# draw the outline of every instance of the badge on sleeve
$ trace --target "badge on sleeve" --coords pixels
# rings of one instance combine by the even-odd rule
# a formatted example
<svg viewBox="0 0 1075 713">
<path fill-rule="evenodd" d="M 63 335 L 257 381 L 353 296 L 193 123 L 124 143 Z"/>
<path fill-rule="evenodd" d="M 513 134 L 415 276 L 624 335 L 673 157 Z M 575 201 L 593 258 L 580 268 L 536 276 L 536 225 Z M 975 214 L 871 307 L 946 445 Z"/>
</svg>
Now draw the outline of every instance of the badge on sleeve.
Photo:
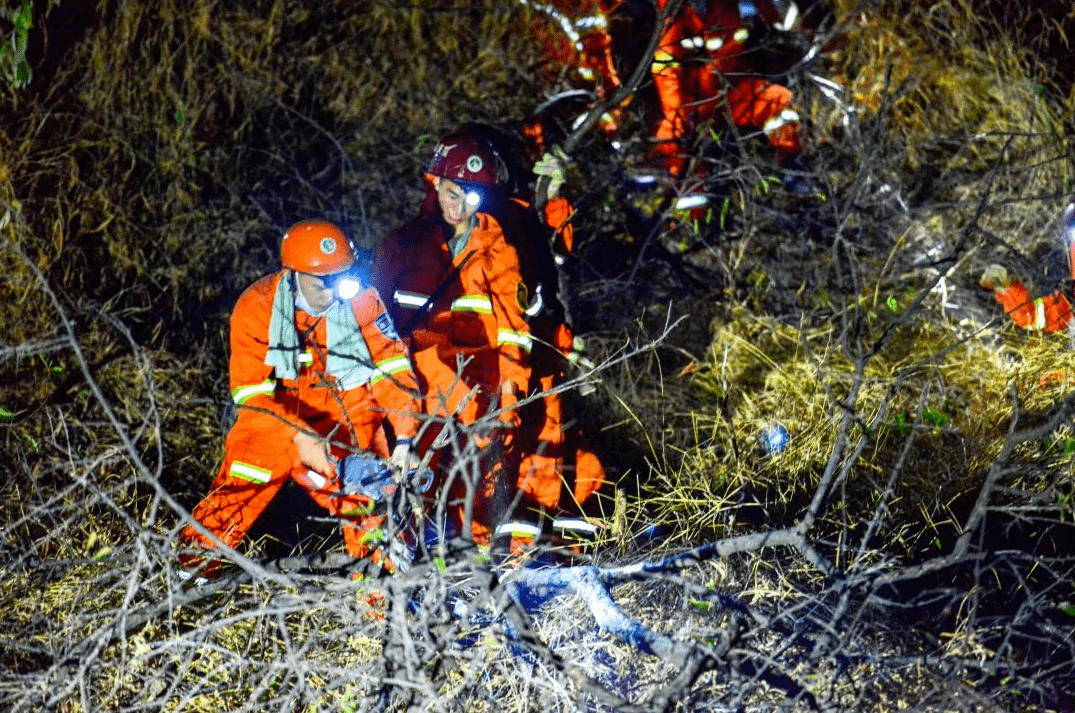
<svg viewBox="0 0 1075 713">
<path fill-rule="evenodd" d="M 382 334 L 387 338 L 393 340 L 398 340 L 399 338 L 391 318 L 387 312 L 380 315 L 375 321 L 375 325 Z"/>
</svg>

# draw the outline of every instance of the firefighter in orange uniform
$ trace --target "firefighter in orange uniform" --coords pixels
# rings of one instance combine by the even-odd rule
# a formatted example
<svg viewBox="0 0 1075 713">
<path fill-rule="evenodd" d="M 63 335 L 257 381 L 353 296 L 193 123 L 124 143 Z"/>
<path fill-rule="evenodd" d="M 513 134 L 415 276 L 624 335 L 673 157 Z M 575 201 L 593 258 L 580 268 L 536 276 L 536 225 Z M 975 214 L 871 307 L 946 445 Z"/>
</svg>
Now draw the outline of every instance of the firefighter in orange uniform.
<svg viewBox="0 0 1075 713">
<path fill-rule="evenodd" d="M 987 267 L 980 280 L 981 286 L 994 291 L 995 299 L 1018 327 L 1029 330 L 1035 330 L 1051 333 L 1067 329 L 1073 318 L 1072 304 L 1062 290 L 1033 299 L 1022 281 L 1011 278 L 1004 266 L 993 264 Z M 1069 200 L 1062 214 L 1062 239 L 1067 255 L 1071 278 L 1075 284 L 1075 196 Z"/>
<path fill-rule="evenodd" d="M 225 545 L 235 548 L 288 479 L 296 480 L 328 513 L 343 518 L 344 543 L 351 556 L 362 557 L 371 553 L 383 518 L 373 513 L 371 499 L 359 494 L 344 494 L 337 463 L 349 453 L 372 450 L 389 458 L 393 470 L 401 472 L 416 465 L 412 445 L 417 429 L 418 397 L 416 380 L 406 351 L 379 296 L 352 272 L 356 257 L 350 242 L 337 225 L 317 220 L 296 223 L 284 234 L 281 247 L 282 269 L 255 282 L 240 296 L 230 319 L 230 384 L 238 415 L 226 438 L 224 461 L 206 497 L 193 510 L 193 518 Z M 189 524 L 180 534 L 180 543 L 210 551 L 218 545 Z M 201 556 L 188 553 L 179 555 L 187 576 L 203 562 Z M 217 562 L 209 561 L 200 575 L 213 575 Z M 374 440 L 384 424 L 388 439 Z"/>
<path fill-rule="evenodd" d="M 550 66 L 550 80 L 555 80 L 566 68 L 571 86 L 591 93 L 598 100 L 606 100 L 622 83 L 616 65 L 608 20 L 622 0 L 552 0 L 535 6 L 536 10 L 548 17 L 545 23 L 535 23 L 534 31 L 544 47 L 546 61 Z M 551 149 L 551 145 L 562 137 L 547 124 L 557 121 L 573 121 L 579 117 L 546 116 L 540 115 L 522 129 L 538 156 Z M 610 140 L 619 129 L 623 106 L 612 108 L 599 119 L 599 127 Z"/>
<path fill-rule="evenodd" d="M 446 137 L 438 145 L 428 168 L 436 206 L 388 235 L 377 250 L 372 279 L 409 346 L 425 399 L 425 413 L 435 420 L 450 418 L 467 427 L 495 413 L 494 426 L 481 433 L 472 433 L 483 453 L 481 482 L 468 484 L 475 489 L 470 530 L 476 543 L 490 545 L 495 529 L 510 522 L 517 468 L 512 465 L 520 416 L 515 406 L 528 391 L 532 338 L 520 302 L 521 277 L 518 253 L 505 239 L 502 227 L 490 214 L 478 210 L 488 195 L 505 176 L 505 166 L 486 145 L 463 135 Z M 468 485 L 440 455 L 434 463 L 458 504 L 466 495 Z M 459 504 L 450 515 L 449 534 L 462 533 L 465 506 Z"/>
<path fill-rule="evenodd" d="M 750 32 L 740 13 L 740 3 L 735 0 L 685 0 L 674 17 L 667 20 L 651 68 L 660 100 L 662 116 L 656 132 L 657 152 L 665 158 L 669 173 L 681 177 L 687 164 L 680 142 L 692 128 L 712 118 L 726 109 L 734 126 L 764 133 L 781 162 L 802 151 L 800 117 L 794 107 L 790 90 L 756 75 L 745 52 Z M 766 21 L 775 20 L 778 12 L 771 0 L 760 1 L 753 6 Z M 658 8 L 663 11 L 670 0 L 657 0 Z"/>
</svg>

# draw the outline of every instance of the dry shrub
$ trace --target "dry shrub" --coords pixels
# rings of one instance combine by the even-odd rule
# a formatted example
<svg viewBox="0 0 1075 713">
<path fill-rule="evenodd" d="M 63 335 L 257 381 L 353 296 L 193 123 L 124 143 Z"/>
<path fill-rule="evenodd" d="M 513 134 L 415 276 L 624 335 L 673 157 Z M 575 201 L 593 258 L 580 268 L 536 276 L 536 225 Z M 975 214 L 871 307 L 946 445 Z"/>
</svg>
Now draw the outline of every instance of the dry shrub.
<svg viewBox="0 0 1075 713">
<path fill-rule="evenodd" d="M 286 224 L 315 212 L 339 221 L 367 248 L 414 209 L 431 138 L 469 119 L 521 120 L 547 89 L 522 3 L 247 3 L 201 2 L 106 5 L 54 73 L 35 78 L 35 102 L 16 103 L 0 134 L 1 296 L 23 316 L 0 324 L 4 355 L 5 396 L 20 405 L 3 431 L 0 453 L 16 472 L 3 489 L 4 608 L 6 686 L 28 707 L 50 695 L 69 710 L 109 708 L 323 710 L 386 704 L 376 687 L 415 694 L 422 703 L 448 710 L 554 710 L 592 694 L 564 664 L 513 656 L 502 631 L 485 627 L 479 645 L 458 652 L 447 639 L 384 631 L 359 585 L 335 574 L 241 583 L 191 604 L 171 573 L 178 506 L 202 495 L 219 457 L 218 398 L 224 396 L 224 319 L 239 290 L 276 264 L 276 240 Z M 869 597 L 858 566 L 879 568 L 953 533 L 1018 408 L 1021 423 L 1043 423 L 1072 391 L 1067 381 L 1041 378 L 1069 368 L 1062 338 L 981 329 L 996 310 L 973 280 L 980 263 L 1025 252 L 1027 236 L 1047 236 L 1051 204 L 1073 173 L 1053 115 L 1038 98 L 1021 52 L 976 25 L 967 2 L 883 7 L 848 34 L 834 62 L 863 105 L 842 135 L 838 116 L 812 115 L 839 140 L 840 161 L 821 165 L 832 184 L 828 201 L 805 208 L 741 190 L 741 222 L 704 249 L 725 260 L 730 286 L 698 354 L 672 343 L 605 372 L 604 419 L 634 426 L 604 434 L 641 482 L 642 498 L 618 504 L 625 542 L 634 525 L 670 525 L 672 546 L 781 526 L 797 515 L 817 484 L 835 467 L 838 478 L 814 536 L 853 564 L 831 588 L 803 557 L 763 549 L 683 575 L 621 588 L 622 602 L 645 623 L 707 646 L 729 627 L 749 656 L 816 681 L 834 704 L 972 708 L 957 696 L 1004 696 L 966 683 L 961 659 L 942 672 L 921 663 L 927 653 L 991 655 L 978 620 L 942 621 L 953 638 L 945 650 L 904 634 L 904 621 Z M 579 224 L 616 233 L 620 253 L 596 256 L 585 289 L 608 330 L 597 345 L 614 356 L 635 318 L 656 334 L 684 298 L 675 260 L 662 252 L 660 270 L 630 263 L 654 238 L 626 220 L 603 228 L 615 208 Z M 1020 446 L 999 504 L 1068 516 L 1072 491 L 1069 424 Z M 585 647 L 583 665 L 635 696 L 667 686 L 670 666 L 583 628 L 577 606 L 554 613 L 543 632 L 569 654 Z M 794 649 L 767 625 L 732 623 L 677 596 L 693 576 L 815 636 L 818 647 Z M 772 708 L 781 694 L 720 672 L 682 686 L 685 707 L 735 699 Z M 385 643 L 437 652 L 415 670 L 385 671 Z M 758 427 L 780 420 L 792 434 L 787 451 L 768 457 L 757 448 Z M 694 313 L 690 347 L 709 321 L 708 305 Z M 87 372 L 57 326 L 71 323 Z M 876 522 L 873 537 L 847 559 L 854 537 Z M 943 606 L 973 602 L 971 593 L 955 591 Z M 624 289 L 624 273 L 653 283 Z M 601 641 L 607 656 L 575 642 Z M 824 239 L 798 235 L 805 223 Z M 882 644 L 897 653 L 878 662 Z"/>
<path fill-rule="evenodd" d="M 919 546 L 923 521 L 958 519 L 966 514 L 959 503 L 977 491 L 985 470 L 997 456 L 1016 408 L 1025 427 L 1035 414 L 1046 414 L 1073 390 L 1063 336 L 1027 338 L 1012 329 L 1006 342 L 999 342 L 987 332 L 965 340 L 943 325 L 924 319 L 893 325 L 896 315 L 883 305 L 876 305 L 874 337 L 893 326 L 874 357 L 850 359 L 838 322 L 816 327 L 788 324 L 735 305 L 711 322 L 713 338 L 708 355 L 688 371 L 702 403 L 714 404 L 710 411 L 696 410 L 690 418 L 697 445 L 683 453 L 676 468 L 657 470 L 646 488 L 645 510 L 655 523 L 671 526 L 675 540 L 694 541 L 732 533 L 736 521 L 752 529 L 759 525 L 756 506 L 765 511 L 761 521 L 772 524 L 787 514 L 796 515 L 828 467 L 847 415 L 853 420 L 848 467 L 838 509 L 853 531 L 870 522 L 879 499 L 889 503 L 885 535 L 911 530 L 904 552 Z M 770 455 L 758 441 L 766 425 L 782 423 L 791 435 L 786 450 Z M 1063 431 L 1048 444 L 1030 448 L 1022 457 L 1045 467 L 1063 452 Z M 1056 485 L 1038 481 L 1031 489 L 1039 492 Z M 886 482 L 893 472 L 899 476 L 893 485 Z"/>
<path fill-rule="evenodd" d="M 911 2 L 866 5 L 856 1 L 840 0 L 834 4 L 843 26 L 829 60 L 834 76 L 843 86 L 853 109 L 870 118 L 882 113 L 885 126 L 884 141 L 903 153 L 901 164 L 912 172 L 926 170 L 942 176 L 951 172 L 986 171 L 1001 163 L 1033 164 L 1052 157 L 1041 151 L 1040 135 L 1057 136 L 1063 129 L 1055 107 L 1043 97 L 1036 57 L 1003 28 L 1014 20 L 1010 17 L 998 20 L 982 13 L 981 4 L 958 0 L 927 4 Z M 837 111 L 813 117 L 824 134 L 837 130 L 844 113 Z"/>
</svg>

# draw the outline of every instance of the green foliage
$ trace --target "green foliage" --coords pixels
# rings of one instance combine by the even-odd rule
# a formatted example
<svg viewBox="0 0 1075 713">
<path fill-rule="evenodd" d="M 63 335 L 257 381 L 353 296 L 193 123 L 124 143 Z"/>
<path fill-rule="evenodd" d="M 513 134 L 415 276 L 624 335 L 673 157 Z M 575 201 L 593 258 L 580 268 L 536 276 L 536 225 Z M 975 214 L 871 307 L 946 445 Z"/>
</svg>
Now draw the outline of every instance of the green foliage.
<svg viewBox="0 0 1075 713">
<path fill-rule="evenodd" d="M 0 29 L 9 39 L 0 44 L 0 71 L 3 77 L 3 85 L 6 90 L 18 90 L 28 85 L 32 78 L 32 70 L 26 58 L 26 53 L 29 42 L 30 31 L 33 26 L 33 3 L 27 0 L 16 9 L 0 6 Z M 8 23 L 12 24 L 12 29 L 8 31 L 4 30 L 4 25 Z"/>
</svg>

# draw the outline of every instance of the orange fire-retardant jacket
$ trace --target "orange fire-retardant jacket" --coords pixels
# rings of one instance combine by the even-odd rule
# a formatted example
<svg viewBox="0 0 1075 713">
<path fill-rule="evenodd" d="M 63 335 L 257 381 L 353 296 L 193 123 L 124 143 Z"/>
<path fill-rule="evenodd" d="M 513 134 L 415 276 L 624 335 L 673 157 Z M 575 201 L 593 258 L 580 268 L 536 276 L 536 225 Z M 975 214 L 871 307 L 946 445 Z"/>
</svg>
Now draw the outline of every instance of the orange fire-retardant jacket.
<svg viewBox="0 0 1075 713">
<path fill-rule="evenodd" d="M 397 437 L 413 437 L 417 429 L 417 384 L 404 346 L 398 338 L 384 305 L 375 291 L 367 288 L 350 301 L 371 358 L 373 370 L 366 386 L 341 390 L 326 370 L 327 338 L 326 318 L 312 316 L 299 308 L 294 311 L 295 325 L 300 336 L 306 335 L 304 355 L 298 358 L 303 365 L 297 379 L 277 379 L 273 368 L 265 363 L 273 302 L 280 279 L 294 279 L 290 270 L 281 270 L 254 283 L 240 297 L 232 313 L 230 325 L 230 387 L 245 426 L 290 443 L 297 430 L 328 419 L 338 422 L 344 428 L 354 428 L 352 418 L 365 421 L 381 417 L 380 410 Z M 345 442 L 356 443 L 352 434 Z"/>
<path fill-rule="evenodd" d="M 685 165 L 673 143 L 685 134 L 689 123 L 708 120 L 726 104 L 735 126 L 756 128 L 766 135 L 770 143 L 783 157 L 801 152 L 800 117 L 792 106 L 792 94 L 787 88 L 758 77 L 747 60 L 746 43 L 749 31 L 740 14 L 738 3 L 733 0 L 710 0 L 700 7 L 693 3 L 682 3 L 676 16 L 666 22 L 651 68 L 660 99 L 663 116 L 656 132 L 660 151 L 669 157 L 669 170 L 680 173 Z M 764 18 L 776 13 L 768 2 L 755 3 Z M 658 0 L 658 8 L 663 11 L 669 0 Z"/>
<path fill-rule="evenodd" d="M 1048 333 L 1060 331 L 1066 328 L 1073 318 L 1072 307 L 1064 295 L 1059 292 L 1035 299 L 1031 298 L 1027 289 L 1020 281 L 1015 280 L 1008 287 L 994 289 L 995 299 L 1019 328 L 1041 330 Z"/>
<path fill-rule="evenodd" d="M 475 213 L 477 222 L 463 248 L 453 257 L 448 246 L 449 231 L 438 215 L 422 215 L 389 234 L 380 245 L 374 263 L 373 283 L 382 296 L 403 338 L 408 343 L 428 395 L 436 386 L 449 387 L 447 373 L 455 374 L 458 357 L 469 358 L 462 378 L 468 386 L 481 386 L 481 392 L 463 421 L 468 422 L 496 403 L 489 401 L 503 383 L 510 384 L 515 395 L 504 398 L 499 405 L 507 408 L 527 392 L 530 375 L 528 360 L 533 341 L 520 304 L 522 281 L 517 251 L 507 242 L 498 222 L 487 213 Z M 432 355 L 448 370 L 436 375 L 430 373 L 428 357 Z M 430 297 L 435 299 L 422 311 Z M 507 417 L 517 423 L 517 415 Z"/>
</svg>

